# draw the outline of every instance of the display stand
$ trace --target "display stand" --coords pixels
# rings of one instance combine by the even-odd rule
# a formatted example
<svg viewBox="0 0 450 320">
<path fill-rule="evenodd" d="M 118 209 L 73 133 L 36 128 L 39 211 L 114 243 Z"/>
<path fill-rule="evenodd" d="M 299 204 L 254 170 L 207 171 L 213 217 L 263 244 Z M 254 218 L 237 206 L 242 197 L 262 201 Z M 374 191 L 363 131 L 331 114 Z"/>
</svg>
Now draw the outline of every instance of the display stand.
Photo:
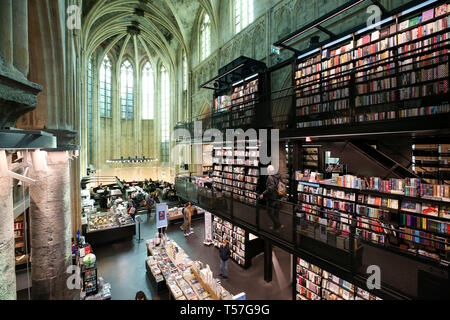
<svg viewBox="0 0 450 320">
<path fill-rule="evenodd" d="M 135 239 L 139 242 L 143 240 L 142 238 L 141 240 L 141 224 L 143 221 L 141 216 L 136 216 L 136 219 L 135 217 L 137 224 L 138 222 L 138 239 Z"/>
<path fill-rule="evenodd" d="M 191 268 L 191 270 L 194 275 L 194 276 L 204 289 L 208 292 L 211 297 L 212 300 L 220 300 L 217 296 L 211 289 L 207 284 L 205 284 L 201 278 L 197 273 L 194 268 Z"/>
<path fill-rule="evenodd" d="M 86 294 L 86 297 L 95 295 L 98 293 L 97 276 L 97 263 L 92 267 L 88 267 L 84 265 L 82 265 L 82 278 L 83 290 Z"/>
</svg>

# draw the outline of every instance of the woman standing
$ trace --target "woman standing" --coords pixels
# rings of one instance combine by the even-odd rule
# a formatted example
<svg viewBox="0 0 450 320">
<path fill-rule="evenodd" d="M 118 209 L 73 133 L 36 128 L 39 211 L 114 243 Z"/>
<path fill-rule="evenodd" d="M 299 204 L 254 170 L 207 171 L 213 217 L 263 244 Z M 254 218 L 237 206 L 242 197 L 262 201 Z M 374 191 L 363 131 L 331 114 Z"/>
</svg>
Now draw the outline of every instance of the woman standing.
<svg viewBox="0 0 450 320">
<path fill-rule="evenodd" d="M 191 204 L 192 203 L 188 202 L 183 210 L 184 223 L 183 228 L 184 232 L 184 236 L 186 237 L 192 234 L 193 232 L 191 229 L 191 221 L 192 211 Z"/>
</svg>

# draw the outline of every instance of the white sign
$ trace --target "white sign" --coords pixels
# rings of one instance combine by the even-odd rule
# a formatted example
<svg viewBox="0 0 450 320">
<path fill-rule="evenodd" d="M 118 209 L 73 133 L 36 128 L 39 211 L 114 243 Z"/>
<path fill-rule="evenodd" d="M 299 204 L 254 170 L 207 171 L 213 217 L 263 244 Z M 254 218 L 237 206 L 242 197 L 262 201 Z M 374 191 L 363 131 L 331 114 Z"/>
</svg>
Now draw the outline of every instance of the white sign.
<svg viewBox="0 0 450 320">
<path fill-rule="evenodd" d="M 164 228 L 168 226 L 167 217 L 168 205 L 166 204 L 156 204 L 156 212 L 157 226 L 158 230 L 160 228 Z"/>
<path fill-rule="evenodd" d="M 212 240 L 212 214 L 209 212 L 205 211 L 204 215 L 205 227 L 205 242 L 211 242 Z"/>
</svg>

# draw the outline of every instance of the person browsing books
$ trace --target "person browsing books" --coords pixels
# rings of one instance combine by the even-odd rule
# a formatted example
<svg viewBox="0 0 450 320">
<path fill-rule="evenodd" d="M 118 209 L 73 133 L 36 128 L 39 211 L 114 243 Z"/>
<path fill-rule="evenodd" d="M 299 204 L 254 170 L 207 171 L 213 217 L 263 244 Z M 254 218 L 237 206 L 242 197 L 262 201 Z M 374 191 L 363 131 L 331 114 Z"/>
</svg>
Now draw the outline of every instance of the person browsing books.
<svg viewBox="0 0 450 320">
<path fill-rule="evenodd" d="M 231 254 L 229 246 L 227 242 L 228 241 L 224 239 L 220 248 L 219 247 L 220 265 L 220 272 L 219 276 L 221 276 L 225 279 L 228 279 L 228 265 Z"/>
</svg>

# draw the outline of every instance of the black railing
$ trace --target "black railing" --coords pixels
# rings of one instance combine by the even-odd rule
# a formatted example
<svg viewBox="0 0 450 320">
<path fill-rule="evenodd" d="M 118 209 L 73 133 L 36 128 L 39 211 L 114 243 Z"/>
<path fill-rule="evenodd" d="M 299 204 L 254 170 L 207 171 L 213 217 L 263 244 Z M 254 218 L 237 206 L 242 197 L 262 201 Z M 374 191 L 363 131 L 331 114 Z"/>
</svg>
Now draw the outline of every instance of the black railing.
<svg viewBox="0 0 450 320">
<path fill-rule="evenodd" d="M 381 298 L 391 299 L 400 297 L 413 299 L 419 297 L 419 283 L 418 274 L 419 270 L 429 270 L 435 274 L 441 274 L 443 283 L 450 289 L 449 267 L 422 256 L 412 255 L 407 251 L 394 246 L 383 246 L 360 238 L 355 230 L 356 219 L 349 217 L 348 223 L 351 227 L 349 232 L 339 232 L 336 228 L 329 227 L 329 222 L 334 218 L 325 216 L 327 223 L 318 223 L 307 220 L 296 205 L 290 202 L 280 201 L 278 218 L 283 227 L 280 231 L 274 231 L 271 216 L 271 208 L 263 205 L 251 205 L 232 198 L 224 196 L 221 192 L 201 187 L 192 182 L 190 177 L 177 177 L 175 181 L 175 187 L 179 196 L 183 199 L 199 206 L 215 215 L 230 221 L 234 224 L 295 255 L 313 263 L 320 265 L 324 269 L 338 275 L 355 284 L 365 285 L 364 281 L 372 274 L 367 274 L 367 267 L 373 265 L 380 266 L 382 273 L 382 289 L 378 294 Z"/>
</svg>

